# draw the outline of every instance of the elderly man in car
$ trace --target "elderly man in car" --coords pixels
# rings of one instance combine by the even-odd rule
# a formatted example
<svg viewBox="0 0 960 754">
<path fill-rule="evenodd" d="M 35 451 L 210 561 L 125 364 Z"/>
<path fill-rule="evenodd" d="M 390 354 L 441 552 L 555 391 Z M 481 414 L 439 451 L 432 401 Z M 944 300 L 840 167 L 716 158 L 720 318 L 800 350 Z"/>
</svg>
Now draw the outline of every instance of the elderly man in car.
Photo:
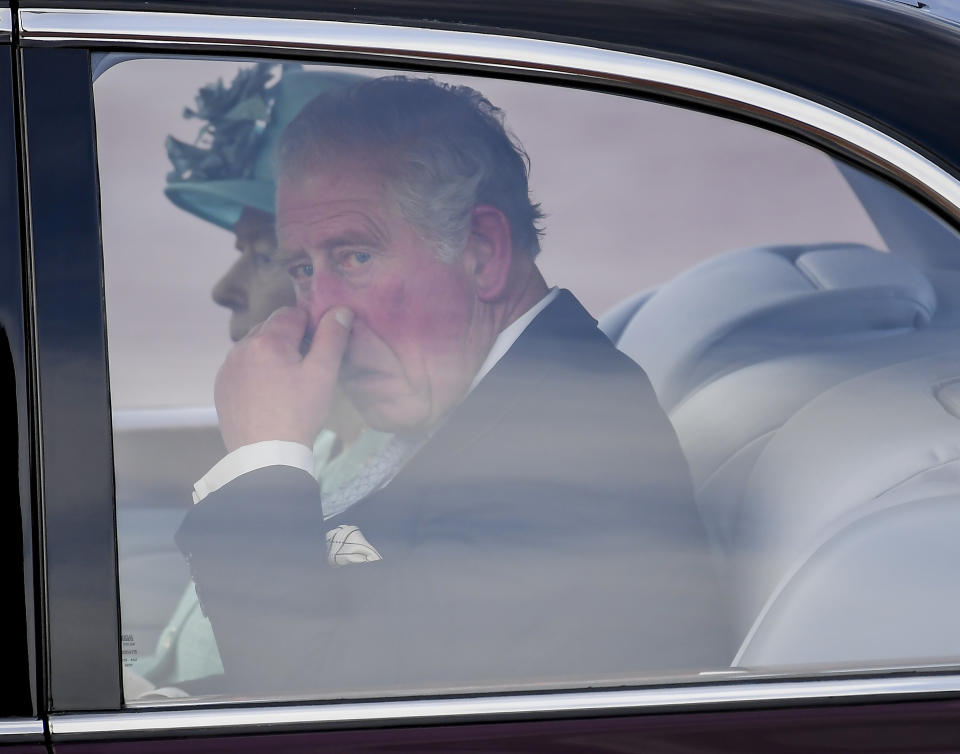
<svg viewBox="0 0 960 754">
<path fill-rule="evenodd" d="M 612 682 L 721 667 L 730 661 L 719 592 L 678 441 L 641 368 L 616 350 L 569 291 L 548 288 L 536 264 L 541 214 L 528 195 L 526 156 L 502 125 L 502 113 L 475 91 L 424 80 L 387 77 L 318 96 L 287 128 L 278 154 L 277 225 L 280 259 L 294 281 L 298 305 L 277 311 L 233 348 L 216 378 L 216 403 L 228 455 L 197 484 L 192 508 L 176 537 L 192 568 L 202 605 L 213 624 L 225 671 L 217 689 L 244 694 L 336 696 Z M 326 419 L 335 386 L 341 386 L 368 425 L 394 437 L 340 495 L 342 514 L 324 521 L 309 446 Z"/>
</svg>

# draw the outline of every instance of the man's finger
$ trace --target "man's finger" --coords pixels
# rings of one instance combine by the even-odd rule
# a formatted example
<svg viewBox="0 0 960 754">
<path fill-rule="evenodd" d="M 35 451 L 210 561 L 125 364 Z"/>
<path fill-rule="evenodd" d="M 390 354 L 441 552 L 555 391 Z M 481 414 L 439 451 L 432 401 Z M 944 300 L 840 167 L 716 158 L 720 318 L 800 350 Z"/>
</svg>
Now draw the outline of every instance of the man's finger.
<svg viewBox="0 0 960 754">
<path fill-rule="evenodd" d="M 304 357 L 304 366 L 307 371 L 316 374 L 318 378 L 321 373 L 328 373 L 332 380 L 336 379 L 347 343 L 354 316 L 352 311 L 344 307 L 337 307 L 329 310 L 321 317 L 315 329 L 310 347 Z"/>
</svg>

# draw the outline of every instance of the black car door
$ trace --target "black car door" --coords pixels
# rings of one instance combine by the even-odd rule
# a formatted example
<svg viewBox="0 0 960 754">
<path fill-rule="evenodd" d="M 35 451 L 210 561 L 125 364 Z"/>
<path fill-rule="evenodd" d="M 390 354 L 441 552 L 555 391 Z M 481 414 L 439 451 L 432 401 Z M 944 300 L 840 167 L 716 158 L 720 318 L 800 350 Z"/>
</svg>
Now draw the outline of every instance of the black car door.
<svg viewBox="0 0 960 754">
<path fill-rule="evenodd" d="M 62 751 L 454 750 L 673 750 L 816 749 L 844 741 L 914 752 L 956 738 L 955 633 L 916 643 L 909 619 L 950 627 L 956 558 L 939 508 L 917 528 L 916 547 L 883 548 L 890 527 L 878 526 L 865 551 L 836 547 L 845 558 L 807 572 L 792 613 L 764 608 L 782 574 L 770 568 L 746 568 L 735 585 L 747 594 L 738 654 L 682 677 L 570 675 L 551 685 L 540 677 L 487 685 L 428 686 L 414 673 L 400 690 L 373 685 L 346 693 L 225 694 L 215 671 L 164 679 L 145 691 L 131 682 L 182 625 L 177 599 L 192 596 L 193 615 L 203 612 L 167 523 L 191 509 L 190 488 L 221 456 L 206 460 L 184 438 L 219 440 L 213 407 L 188 398 L 168 401 L 177 379 L 229 346 L 210 286 L 227 265 L 212 261 L 219 245 L 231 261 L 237 221 L 200 223 L 166 192 L 188 177 L 169 173 L 164 137 L 194 138 L 194 115 L 182 117 L 184 103 L 220 76 L 226 82 L 259 64 L 314 67 L 313 73 L 390 74 L 387 64 L 418 75 L 465 78 L 506 107 L 527 142 L 536 143 L 583 116 L 608 117 L 530 154 L 555 229 L 544 265 L 570 251 L 570 267 L 556 274 L 581 296 L 589 279 L 603 295 L 593 304 L 606 334 L 656 378 L 706 488 L 704 517 L 726 542 L 744 500 L 757 537 L 730 544 L 731 555 L 773 554 L 787 579 L 796 549 L 810 562 L 802 525 L 763 526 L 812 507 L 791 503 L 796 490 L 817 501 L 839 486 L 826 461 L 864 485 L 838 496 L 823 525 L 846 522 L 844 505 L 874 501 L 875 458 L 928 462 L 928 426 L 918 425 L 914 444 L 884 444 L 858 477 L 846 462 L 873 454 L 871 441 L 900 435 L 867 422 L 887 407 L 908 406 L 902 390 L 888 400 L 880 389 L 907 383 L 913 372 L 845 393 L 793 433 L 794 399 L 807 387 L 811 402 L 843 377 L 860 377 L 901 353 L 883 344 L 905 342 L 903 354 L 940 359 L 953 336 L 957 236 L 928 209 L 933 205 L 955 219 L 960 192 L 951 178 L 947 200 L 928 187 L 933 168 L 900 143 L 875 145 L 870 127 L 789 92 L 690 64 L 532 38 L 367 24 L 315 19 L 245 16 L 20 10 L 23 46 L 12 60 L 3 40 L 0 78 L 22 84 L 23 161 L 18 163 L 12 92 L 0 87 L 0 140 L 3 252 L 1 313 L 10 344 L 8 406 L 19 452 L 7 476 L 22 504 L 0 528 L 16 594 L 32 582 L 30 541 L 37 541 L 39 630 L 34 630 L 30 588 L 16 617 L 24 662 L 10 668 L 12 729 Z M 721 449 L 752 461 L 752 431 L 772 414 L 765 398 L 781 413 L 785 451 L 756 464 L 777 494 L 746 488 L 752 477 L 714 474 Z M 845 181 L 861 194 L 894 195 L 889 225 L 915 210 L 903 243 L 880 237 Z M 958 370 L 936 376 L 931 427 L 952 431 Z M 712 348 L 723 359 L 692 361 L 710 374 L 672 367 L 662 343 Z M 211 322 L 212 341 L 187 358 L 170 357 Z M 928 225 L 944 234 L 944 260 L 916 240 Z M 866 636 L 890 641 L 874 658 L 861 647 Z M 883 580 L 878 563 L 903 566 L 904 578 Z M 146 352 L 159 366 L 123 372 Z M 631 637 L 619 645 L 626 662 L 638 654 Z M 647 307 L 651 283 L 665 290 L 656 307 Z M 542 634 L 530 631 L 517 638 L 537 650 Z M 169 338 L 154 335 L 172 321 L 183 325 Z M 687 232 L 689 260 L 672 251 Z M 933 597 L 914 610 L 903 596 Z M 715 283 L 716 260 L 732 279 Z M 761 293 L 786 291 L 767 308 Z M 822 660 L 835 637 L 842 652 Z M 833 599 L 841 587 L 861 601 Z M 429 575 L 439 582 L 450 569 L 438 566 Z M 236 308 L 213 288 L 217 306 Z M 919 492 L 907 501 L 927 512 Z M 821 438 L 841 438 L 836 452 Z M 792 473 L 804 484 L 778 483 Z M 39 661 L 28 642 L 38 635 Z M 745 335 L 742 322 L 763 326 Z M 158 284 L 163 267 L 173 285 Z"/>
</svg>

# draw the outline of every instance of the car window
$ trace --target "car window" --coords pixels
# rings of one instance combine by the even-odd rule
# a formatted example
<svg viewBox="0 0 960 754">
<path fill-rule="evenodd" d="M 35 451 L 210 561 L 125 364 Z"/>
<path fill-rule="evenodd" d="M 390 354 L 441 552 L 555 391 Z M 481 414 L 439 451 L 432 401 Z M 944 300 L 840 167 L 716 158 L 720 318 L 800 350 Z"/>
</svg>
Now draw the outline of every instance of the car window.
<svg viewBox="0 0 960 754">
<path fill-rule="evenodd" d="M 330 699 L 703 681 L 761 673 L 804 674 L 950 664 L 959 656 L 956 607 L 941 598 L 960 568 L 948 535 L 957 516 L 960 358 L 955 346 L 960 249 L 954 231 L 903 193 L 801 141 L 712 114 L 632 97 L 512 80 L 273 62 L 149 57 L 106 66 L 94 83 L 114 444 L 125 697 L 131 705 L 187 698 Z"/>
</svg>

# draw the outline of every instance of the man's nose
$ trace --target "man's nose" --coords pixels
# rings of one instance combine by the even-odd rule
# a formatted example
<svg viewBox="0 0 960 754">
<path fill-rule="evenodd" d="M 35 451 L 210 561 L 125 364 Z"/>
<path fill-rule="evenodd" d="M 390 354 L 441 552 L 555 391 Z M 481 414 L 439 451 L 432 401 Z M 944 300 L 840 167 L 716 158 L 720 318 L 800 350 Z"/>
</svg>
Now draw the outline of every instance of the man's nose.
<svg viewBox="0 0 960 754">
<path fill-rule="evenodd" d="M 325 313 L 331 308 L 342 305 L 349 305 L 347 293 L 342 280 L 337 276 L 333 274 L 315 266 L 313 275 L 310 279 L 306 296 L 298 296 L 298 304 L 306 310 L 309 316 L 310 328 L 313 329 Z"/>
<path fill-rule="evenodd" d="M 245 310 L 249 304 L 249 276 L 245 257 L 241 256 L 216 283 L 211 292 L 213 300 L 218 304 L 235 312 Z"/>
</svg>

